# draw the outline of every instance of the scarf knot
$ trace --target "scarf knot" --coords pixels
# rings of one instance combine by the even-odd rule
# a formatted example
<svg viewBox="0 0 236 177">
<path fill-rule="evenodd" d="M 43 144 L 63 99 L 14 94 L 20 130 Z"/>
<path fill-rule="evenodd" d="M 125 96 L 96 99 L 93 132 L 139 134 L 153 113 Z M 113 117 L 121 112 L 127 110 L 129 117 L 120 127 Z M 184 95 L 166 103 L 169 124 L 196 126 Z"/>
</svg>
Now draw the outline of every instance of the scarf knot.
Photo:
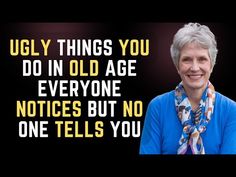
<svg viewBox="0 0 236 177">
<path fill-rule="evenodd" d="M 179 141 L 179 145 L 180 145 L 177 152 L 179 154 L 184 154 L 187 152 L 188 146 L 190 146 L 193 154 L 205 154 L 205 151 L 203 143 L 201 136 L 201 133 L 205 132 L 208 124 L 211 119 L 212 114 L 213 114 L 215 98 L 215 90 L 212 84 L 209 82 L 206 89 L 203 94 L 198 107 L 195 111 L 193 111 L 189 100 L 185 92 L 182 82 L 176 87 L 175 92 L 175 104 L 178 117 L 183 127 L 182 135 L 181 136 Z"/>
</svg>

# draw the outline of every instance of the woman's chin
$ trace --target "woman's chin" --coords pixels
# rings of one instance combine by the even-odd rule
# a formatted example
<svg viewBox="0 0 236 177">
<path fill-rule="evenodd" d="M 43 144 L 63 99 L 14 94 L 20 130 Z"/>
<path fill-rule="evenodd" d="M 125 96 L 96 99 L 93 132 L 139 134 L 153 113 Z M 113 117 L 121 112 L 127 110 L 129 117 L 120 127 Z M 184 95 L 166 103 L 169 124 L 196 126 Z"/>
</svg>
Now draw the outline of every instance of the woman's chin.
<svg viewBox="0 0 236 177">
<path fill-rule="evenodd" d="M 188 88 L 193 89 L 201 89 L 205 87 L 206 83 L 206 82 L 201 79 L 197 80 L 191 80 L 193 79 L 189 80 L 183 85 L 186 85 Z"/>
</svg>

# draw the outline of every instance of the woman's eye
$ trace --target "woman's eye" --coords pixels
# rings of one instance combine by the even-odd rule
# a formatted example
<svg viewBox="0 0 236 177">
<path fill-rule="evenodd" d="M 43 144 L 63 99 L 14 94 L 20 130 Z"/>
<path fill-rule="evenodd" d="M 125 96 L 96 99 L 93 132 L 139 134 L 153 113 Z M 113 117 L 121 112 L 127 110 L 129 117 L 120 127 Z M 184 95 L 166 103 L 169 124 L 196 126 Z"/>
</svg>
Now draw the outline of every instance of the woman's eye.
<svg viewBox="0 0 236 177">
<path fill-rule="evenodd" d="M 201 62 L 203 62 L 207 60 L 205 57 L 200 57 L 198 60 Z"/>
<path fill-rule="evenodd" d="M 183 62 L 187 62 L 191 61 L 191 58 L 183 58 L 182 60 Z"/>
</svg>

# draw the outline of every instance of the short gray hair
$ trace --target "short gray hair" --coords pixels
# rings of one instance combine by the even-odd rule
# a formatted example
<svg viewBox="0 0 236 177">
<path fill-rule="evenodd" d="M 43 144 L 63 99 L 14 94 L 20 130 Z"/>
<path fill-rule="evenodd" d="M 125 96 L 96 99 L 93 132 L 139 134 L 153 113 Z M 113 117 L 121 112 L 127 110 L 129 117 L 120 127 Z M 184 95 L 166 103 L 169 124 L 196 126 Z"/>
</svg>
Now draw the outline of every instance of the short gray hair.
<svg viewBox="0 0 236 177">
<path fill-rule="evenodd" d="M 208 49 L 209 54 L 212 64 L 212 69 L 215 64 L 218 51 L 217 48 L 217 44 L 215 39 L 215 35 L 212 33 L 208 27 L 204 25 L 200 25 L 199 23 L 188 23 L 178 30 L 174 37 L 173 42 L 170 49 L 172 59 L 176 67 L 178 67 L 178 64 L 180 55 L 180 51 L 184 46 L 186 44 L 195 42 L 199 44 L 202 48 Z"/>
</svg>

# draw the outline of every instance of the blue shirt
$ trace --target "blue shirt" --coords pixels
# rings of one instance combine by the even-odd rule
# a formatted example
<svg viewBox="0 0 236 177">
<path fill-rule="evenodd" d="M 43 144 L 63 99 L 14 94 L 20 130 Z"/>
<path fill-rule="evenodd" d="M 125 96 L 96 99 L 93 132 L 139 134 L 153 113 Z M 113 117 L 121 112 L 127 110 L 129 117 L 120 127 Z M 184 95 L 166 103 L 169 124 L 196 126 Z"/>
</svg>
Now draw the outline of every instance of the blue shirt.
<svg viewBox="0 0 236 177">
<path fill-rule="evenodd" d="M 147 110 L 143 128 L 142 133 L 140 145 L 140 154 L 177 154 L 177 149 L 180 147 L 178 142 L 181 136 L 183 128 L 180 121 L 177 116 L 174 102 L 175 98 L 174 91 L 172 91 L 156 97 L 149 103 Z M 214 111 L 211 119 L 207 127 L 206 131 L 201 134 L 202 139 L 206 154 L 236 154 L 236 103 L 230 99 L 217 92 L 215 100 Z"/>
</svg>

